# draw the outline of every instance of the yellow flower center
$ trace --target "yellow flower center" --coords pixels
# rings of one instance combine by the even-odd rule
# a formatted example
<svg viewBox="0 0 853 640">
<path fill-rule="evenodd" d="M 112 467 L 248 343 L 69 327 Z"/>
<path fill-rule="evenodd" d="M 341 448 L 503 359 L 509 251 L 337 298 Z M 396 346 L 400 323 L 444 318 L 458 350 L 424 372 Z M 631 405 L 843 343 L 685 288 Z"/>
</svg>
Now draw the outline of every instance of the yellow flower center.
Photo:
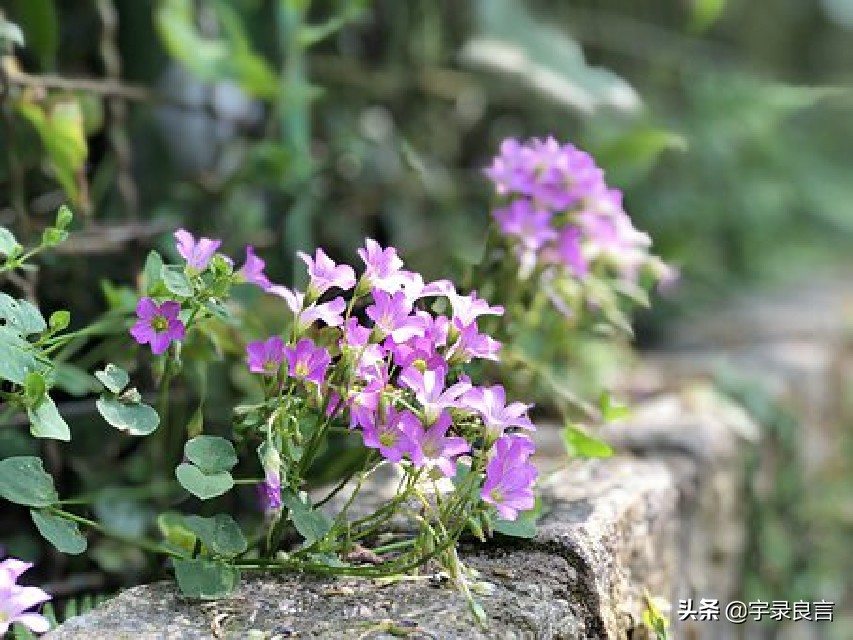
<svg viewBox="0 0 853 640">
<path fill-rule="evenodd" d="M 155 332 L 160 333 L 167 331 L 169 326 L 169 322 L 164 316 L 160 315 L 155 315 L 151 322 L 151 326 Z"/>
</svg>

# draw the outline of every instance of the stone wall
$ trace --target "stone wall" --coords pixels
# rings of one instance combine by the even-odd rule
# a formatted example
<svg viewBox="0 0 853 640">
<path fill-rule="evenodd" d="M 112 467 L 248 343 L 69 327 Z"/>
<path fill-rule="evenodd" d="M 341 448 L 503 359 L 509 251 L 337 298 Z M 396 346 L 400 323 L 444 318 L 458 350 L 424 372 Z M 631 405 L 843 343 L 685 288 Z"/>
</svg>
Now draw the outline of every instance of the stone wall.
<svg viewBox="0 0 853 640">
<path fill-rule="evenodd" d="M 351 638 L 390 638 L 405 634 L 411 638 L 612 638 L 638 640 L 650 637 L 641 623 L 645 594 L 672 599 L 700 584 L 712 583 L 723 598 L 731 587 L 738 549 L 738 507 L 733 488 L 739 481 L 738 453 L 744 429 L 742 414 L 708 392 L 697 407 L 697 396 L 671 396 L 646 405 L 631 424 L 609 429 L 608 436 L 625 453 L 607 460 L 564 463 L 554 428 L 541 428 L 542 450 L 552 454 L 539 460 L 544 471 L 541 485 L 547 510 L 534 540 L 497 538 L 486 544 L 463 544 L 462 556 L 495 590 L 479 598 L 491 621 L 487 628 L 478 628 L 472 621 L 463 597 L 426 571 L 420 579 L 386 583 L 363 580 L 271 575 L 248 577 L 234 597 L 209 604 L 183 600 L 169 582 L 132 588 L 88 614 L 70 620 L 46 637 L 53 639 L 269 638 L 280 637 Z M 702 635 L 682 636 L 677 626 L 673 637 L 724 639 L 705 627 Z M 716 535 L 718 522 L 727 522 L 724 539 Z"/>
</svg>

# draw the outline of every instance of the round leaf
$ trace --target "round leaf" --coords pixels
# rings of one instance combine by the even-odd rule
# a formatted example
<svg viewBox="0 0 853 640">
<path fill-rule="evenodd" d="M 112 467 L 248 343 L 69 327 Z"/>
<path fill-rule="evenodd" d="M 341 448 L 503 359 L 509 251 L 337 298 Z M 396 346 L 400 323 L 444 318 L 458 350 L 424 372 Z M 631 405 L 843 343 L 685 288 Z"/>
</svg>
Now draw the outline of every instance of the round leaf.
<svg viewBox="0 0 853 640">
<path fill-rule="evenodd" d="M 183 521 L 185 528 L 195 534 L 202 543 L 214 554 L 226 556 L 234 556 L 246 551 L 248 544 L 239 526 L 232 517 L 226 514 L 219 514 L 209 518 L 205 518 L 198 516 L 186 516 Z"/>
<path fill-rule="evenodd" d="M 49 396 L 45 395 L 39 403 L 33 407 L 27 409 L 28 417 L 31 423 L 30 432 L 34 437 L 41 438 L 49 438 L 64 441 L 70 441 L 71 435 L 69 427 L 58 411 L 53 401 Z"/>
<path fill-rule="evenodd" d="M 190 493 L 202 500 L 207 500 L 224 494 L 234 486 L 233 477 L 227 472 L 223 472 L 211 474 L 206 474 L 193 464 L 183 463 L 176 468 L 176 476 L 180 484 Z"/>
<path fill-rule="evenodd" d="M 201 559 L 173 559 L 177 583 L 182 593 L 187 597 L 203 599 L 215 599 L 227 596 L 233 592 L 239 584 L 240 578 L 239 570 L 220 562 Z"/>
<path fill-rule="evenodd" d="M 189 440 L 186 444 L 184 451 L 187 458 L 205 473 L 212 474 L 230 471 L 237 464 L 238 460 L 234 447 L 231 442 L 221 437 L 202 435 Z"/>
<path fill-rule="evenodd" d="M 159 425 L 159 416 L 153 408 L 147 405 L 139 403 L 125 403 L 117 399 L 103 396 L 96 401 L 96 406 L 99 412 L 108 423 L 118 429 L 135 436 L 146 436 L 155 431 Z"/>
<path fill-rule="evenodd" d="M 116 365 L 110 363 L 106 365 L 103 371 L 99 371 L 95 372 L 95 377 L 110 391 L 115 394 L 119 394 L 129 384 L 129 377 L 126 371 Z"/>
</svg>

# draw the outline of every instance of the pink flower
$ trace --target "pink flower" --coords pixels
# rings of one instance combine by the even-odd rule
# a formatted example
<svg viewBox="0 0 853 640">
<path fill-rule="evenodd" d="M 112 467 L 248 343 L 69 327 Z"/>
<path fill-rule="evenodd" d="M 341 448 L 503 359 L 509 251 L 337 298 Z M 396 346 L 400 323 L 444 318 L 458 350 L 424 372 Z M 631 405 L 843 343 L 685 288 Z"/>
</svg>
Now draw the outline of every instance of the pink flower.
<svg viewBox="0 0 853 640">
<path fill-rule="evenodd" d="M 33 565 L 13 558 L 8 558 L 0 562 L 0 636 L 4 636 L 14 622 L 23 625 L 35 633 L 44 633 L 50 629 L 50 623 L 45 617 L 36 613 L 26 611 L 51 599 L 51 596 L 38 587 L 19 586 L 16 580 Z"/>
<path fill-rule="evenodd" d="M 267 292 L 283 298 L 295 316 L 295 321 L 300 332 L 306 329 L 317 320 L 321 320 L 328 326 L 340 326 L 344 321 L 342 314 L 346 308 L 346 303 L 342 297 L 338 297 L 330 301 L 322 303 L 313 303 L 303 308 L 305 301 L 305 294 L 297 290 L 293 290 L 280 285 L 273 285 L 267 289 Z"/>
<path fill-rule="evenodd" d="M 138 303 L 136 311 L 138 319 L 135 325 L 130 329 L 130 333 L 138 344 L 150 344 L 152 352 L 157 355 L 161 354 L 166 351 L 173 340 L 178 341 L 183 340 L 185 333 L 185 327 L 183 323 L 178 317 L 181 309 L 179 303 L 172 301 L 167 301 L 158 306 L 150 297 L 142 297 Z"/>
<path fill-rule="evenodd" d="M 414 426 L 418 422 L 416 416 L 407 410 L 400 411 L 390 406 L 386 413 L 385 420 L 371 425 L 364 426 L 362 434 L 364 445 L 370 448 L 378 449 L 383 457 L 392 462 L 398 462 L 414 448 L 414 442 L 410 434 Z"/>
<path fill-rule="evenodd" d="M 196 240 L 192 234 L 182 228 L 173 233 L 176 240 L 176 247 L 178 252 L 186 261 L 188 266 L 199 271 L 204 271 L 207 267 L 211 259 L 221 244 L 221 240 L 216 240 L 203 237 Z"/>
<path fill-rule="evenodd" d="M 245 281 L 254 284 L 265 290 L 269 289 L 272 285 L 271 281 L 264 273 L 265 265 L 265 261 L 256 255 L 253 246 L 246 246 L 246 258 L 244 264 L 237 274 Z"/>
<path fill-rule="evenodd" d="M 510 435 L 501 437 L 496 441 L 493 454 L 486 467 L 486 477 L 481 493 L 483 501 L 494 506 L 501 517 L 506 520 L 515 520 L 519 512 L 535 508 L 535 496 L 532 488 L 537 476 L 537 469 L 527 461 L 534 449 L 533 443 L 526 437 Z"/>
<path fill-rule="evenodd" d="M 264 341 L 256 341 L 250 342 L 247 346 L 247 360 L 250 371 L 270 376 L 276 375 L 284 358 L 284 342 L 280 336 L 274 336 Z"/>
<path fill-rule="evenodd" d="M 314 259 L 302 252 L 298 252 L 299 257 L 305 262 L 308 268 L 308 273 L 311 278 L 308 289 L 309 298 L 316 299 L 323 295 L 328 289 L 335 287 L 345 290 L 353 288 L 356 283 L 355 273 L 351 266 L 345 264 L 337 265 L 328 257 L 322 249 L 317 248 Z"/>
<path fill-rule="evenodd" d="M 480 334 L 476 322 L 472 322 L 460 330 L 458 341 L 453 345 L 452 357 L 454 361 L 467 362 L 474 358 L 485 359 L 499 361 L 499 352 L 501 348 L 502 344 L 487 334 Z"/>
<path fill-rule="evenodd" d="M 488 302 L 482 298 L 478 298 L 476 291 L 472 291 L 470 295 L 460 295 L 454 292 L 448 296 L 453 312 L 453 322 L 456 327 L 460 329 L 469 325 L 482 315 L 503 315 L 505 309 L 501 306 L 490 306 Z"/>
<path fill-rule="evenodd" d="M 530 430 L 536 429 L 526 414 L 532 405 L 527 405 L 517 402 L 506 405 L 505 389 L 500 385 L 490 387 L 475 387 L 466 393 L 461 399 L 461 404 L 479 413 L 486 427 L 487 433 L 494 437 L 500 436 L 507 427 L 518 427 Z"/>
<path fill-rule="evenodd" d="M 374 321 L 376 329 L 383 338 L 390 335 L 397 342 L 403 342 L 415 336 L 423 336 L 427 325 L 422 318 L 412 314 L 412 304 L 403 292 L 399 291 L 391 295 L 382 290 L 373 290 L 374 305 L 366 307 L 365 314 Z"/>
<path fill-rule="evenodd" d="M 321 347 L 317 347 L 310 338 L 302 338 L 295 347 L 290 346 L 284 347 L 284 354 L 289 366 L 289 375 L 319 384 L 323 383 L 327 369 L 331 361 L 331 357 L 327 350 Z"/>
<path fill-rule="evenodd" d="M 368 287 L 394 293 L 399 290 L 402 283 L 408 278 L 401 271 L 404 262 L 397 256 L 397 250 L 392 247 L 384 249 L 375 241 L 371 239 L 366 239 L 364 248 L 359 249 L 358 253 L 366 267 L 363 275 L 363 279 Z"/>
<path fill-rule="evenodd" d="M 406 425 L 407 431 L 413 445 L 410 452 L 410 456 L 415 467 L 430 466 L 439 468 L 446 477 L 455 477 L 456 469 L 455 457 L 470 451 L 470 444 L 461 437 L 447 437 L 447 432 L 452 425 L 451 416 L 446 411 L 441 413 L 432 426 L 426 430 L 420 422 L 409 420 Z"/>
<path fill-rule="evenodd" d="M 469 382 L 458 382 L 445 389 L 446 366 L 434 369 L 428 369 L 422 372 L 414 367 L 409 367 L 400 373 L 400 383 L 414 392 L 416 398 L 423 408 L 423 420 L 426 425 L 430 425 L 436 422 L 444 409 L 458 406 L 458 399 L 472 387 Z"/>
</svg>

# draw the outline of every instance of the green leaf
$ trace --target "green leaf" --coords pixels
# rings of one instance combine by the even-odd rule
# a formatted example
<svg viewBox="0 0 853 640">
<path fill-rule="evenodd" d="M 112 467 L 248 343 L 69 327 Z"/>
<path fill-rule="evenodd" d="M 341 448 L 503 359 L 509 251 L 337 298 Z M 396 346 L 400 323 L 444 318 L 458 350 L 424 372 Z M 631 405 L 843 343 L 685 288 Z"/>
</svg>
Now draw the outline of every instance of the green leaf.
<svg viewBox="0 0 853 640">
<path fill-rule="evenodd" d="M 0 227 L 0 255 L 6 256 L 15 255 L 20 252 L 21 247 L 14 235 L 10 230 L 4 227 Z"/>
<path fill-rule="evenodd" d="M 102 371 L 95 372 L 95 377 L 110 391 L 115 394 L 120 394 L 129 383 L 129 376 L 125 370 L 114 364 L 108 363 Z"/>
<path fill-rule="evenodd" d="M 71 433 L 68 425 L 59 413 L 55 404 L 49 396 L 45 395 L 37 405 L 28 407 L 27 412 L 31 424 L 30 432 L 34 437 L 55 439 L 67 442 L 71 440 Z"/>
<path fill-rule="evenodd" d="M 628 406 L 614 400 L 609 393 L 605 392 L 601 395 L 599 406 L 601 411 L 602 418 L 605 423 L 610 423 L 625 419 L 630 416 L 630 410 Z"/>
<path fill-rule="evenodd" d="M 48 322 L 51 331 L 55 333 L 62 331 L 68 327 L 72 316 L 68 310 L 57 310 L 50 315 Z"/>
<path fill-rule="evenodd" d="M 78 183 L 78 174 L 83 168 L 88 152 L 82 112 L 79 104 L 75 98 L 66 96 L 63 101 L 54 103 L 49 112 L 45 112 L 41 105 L 31 102 L 17 102 L 18 112 L 30 122 L 38 134 L 47 154 L 56 179 L 71 199 L 76 202 L 80 200 L 80 191 Z"/>
<path fill-rule="evenodd" d="M 158 252 L 153 250 L 148 253 L 142 273 L 141 281 L 141 290 L 147 294 L 151 294 L 154 289 L 162 280 L 161 274 L 164 266 L 162 258 Z"/>
<path fill-rule="evenodd" d="M 714 23 L 720 19 L 726 7 L 727 0 L 692 0 L 693 8 L 689 26 L 690 30 L 695 33 L 700 33 L 711 27 Z"/>
<path fill-rule="evenodd" d="M 59 499 L 54 486 L 53 478 L 45 472 L 41 458 L 29 456 L 6 458 L 0 462 L 0 496 L 12 502 L 31 507 L 44 507 L 54 505 Z"/>
<path fill-rule="evenodd" d="M 168 291 L 177 296 L 187 298 L 193 296 L 193 287 L 186 275 L 180 268 L 168 265 L 164 265 L 161 270 L 161 277 Z"/>
<path fill-rule="evenodd" d="M 570 424 L 565 427 L 562 433 L 565 446 L 567 451 L 570 456 L 582 458 L 604 458 L 612 456 L 614 452 L 611 446 L 605 442 L 591 436 L 576 426 Z"/>
<path fill-rule="evenodd" d="M 238 524 L 230 515 L 219 514 L 209 518 L 205 518 L 198 516 L 184 516 L 184 527 L 194 534 L 213 554 L 227 556 L 235 556 L 246 551 L 248 544 Z"/>
<path fill-rule="evenodd" d="M 184 520 L 184 515 L 176 512 L 164 512 L 157 517 L 157 525 L 163 538 L 173 547 L 187 552 L 187 555 L 193 551 L 196 540 L 196 535 L 189 531 L 186 526 Z"/>
<path fill-rule="evenodd" d="M 41 535 L 53 545 L 60 552 L 72 555 L 83 553 L 87 548 L 87 541 L 80 532 L 77 523 L 64 518 L 41 510 L 31 509 L 30 513 L 33 521 Z"/>
<path fill-rule="evenodd" d="M 63 230 L 67 228 L 73 220 L 73 214 L 71 210 L 67 205 L 62 204 L 57 212 L 55 223 L 55 227 L 58 229 Z"/>
<path fill-rule="evenodd" d="M 494 518 L 491 524 L 493 530 L 504 535 L 528 539 L 535 537 L 537 530 L 537 521 L 539 514 L 539 510 L 534 508 L 528 511 L 519 513 L 517 519 L 512 521 Z"/>
<path fill-rule="evenodd" d="M 231 442 L 221 437 L 202 435 L 189 440 L 186 444 L 184 450 L 186 457 L 206 474 L 213 474 L 230 471 L 237 463 L 238 459 L 234 448 Z"/>
<path fill-rule="evenodd" d="M 207 599 L 216 599 L 226 597 L 236 589 L 240 580 L 240 573 L 238 569 L 220 562 L 203 559 L 174 559 L 173 563 L 177 582 L 182 594 L 190 598 Z"/>
<path fill-rule="evenodd" d="M 24 385 L 28 373 L 36 371 L 44 372 L 50 368 L 50 362 L 44 359 L 29 342 L 23 339 L 18 332 L 7 326 L 0 326 L 0 378 L 20 385 Z"/>
<path fill-rule="evenodd" d="M 25 378 L 24 389 L 25 398 L 28 406 L 35 406 L 39 404 L 46 394 L 47 388 L 47 384 L 43 375 L 37 372 L 29 372 Z"/>
<path fill-rule="evenodd" d="M 96 408 L 104 419 L 112 426 L 133 436 L 145 436 L 151 434 L 158 428 L 160 419 L 156 411 L 151 407 L 145 404 L 137 402 L 124 402 L 118 399 L 102 395 L 96 402 Z"/>
<path fill-rule="evenodd" d="M 47 324 L 38 308 L 26 300 L 17 300 L 4 293 L 0 293 L 0 319 L 4 320 L 6 326 L 23 336 L 39 333 L 47 329 Z"/>
<path fill-rule="evenodd" d="M 176 469 L 176 476 L 182 487 L 195 496 L 202 500 L 207 500 L 224 494 L 234 486 L 234 481 L 230 473 L 225 472 L 206 474 L 195 465 L 182 462 Z"/>
<path fill-rule="evenodd" d="M 41 242 L 44 247 L 54 247 L 67 240 L 69 233 L 66 231 L 52 227 L 49 227 L 43 230 Z"/>
<path fill-rule="evenodd" d="M 42 72 L 49 72 L 54 70 L 59 41 L 59 29 L 58 18 L 54 0 L 17 0 L 14 14 L 26 36 L 27 42 L 27 48 L 37 56 Z"/>
<path fill-rule="evenodd" d="M 332 521 L 324 512 L 314 509 L 306 496 L 298 496 L 290 490 L 282 492 L 282 501 L 289 511 L 289 516 L 295 527 L 309 545 L 323 538 L 332 529 Z"/>
</svg>

